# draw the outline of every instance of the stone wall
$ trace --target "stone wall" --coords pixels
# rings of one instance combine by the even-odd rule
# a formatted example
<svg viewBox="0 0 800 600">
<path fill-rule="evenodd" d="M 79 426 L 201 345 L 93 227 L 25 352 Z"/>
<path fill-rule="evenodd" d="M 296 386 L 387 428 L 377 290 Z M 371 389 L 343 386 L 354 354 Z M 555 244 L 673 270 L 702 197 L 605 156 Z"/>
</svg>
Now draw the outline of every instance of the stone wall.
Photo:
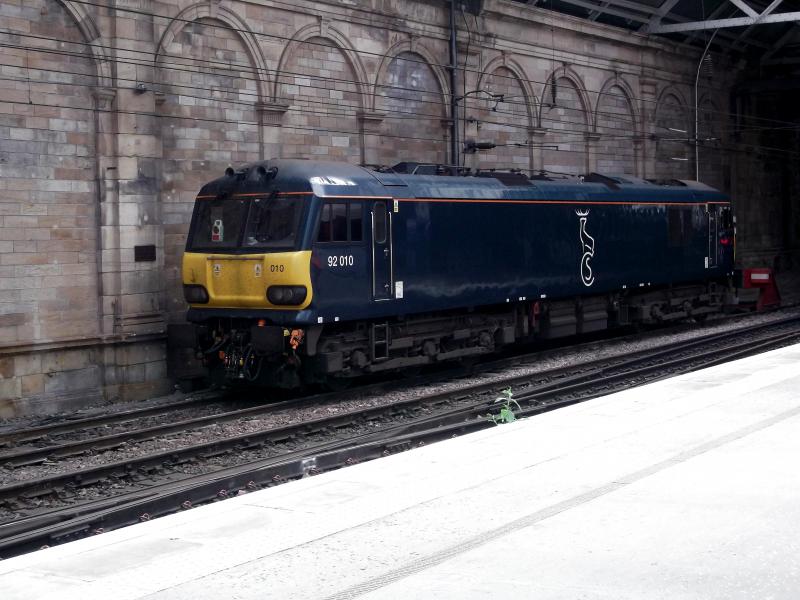
<svg viewBox="0 0 800 600">
<path fill-rule="evenodd" d="M 276 0 L 108 0 L 107 7 L 67 0 L 0 0 L 3 50 L 0 113 L 0 416 L 51 409 L 61 396 L 102 402 L 166 391 L 163 338 L 166 323 L 181 321 L 184 309 L 180 283 L 180 261 L 194 196 L 203 182 L 222 174 L 227 166 L 268 157 L 305 157 L 391 165 L 402 160 L 448 163 L 451 132 L 448 21 L 445 4 L 406 0 L 322 0 L 295 4 Z M 459 19 L 458 120 L 461 139 L 494 143 L 496 148 L 460 156 L 467 166 L 581 173 L 595 170 L 649 177 L 694 178 L 694 146 L 678 137 L 693 138 L 692 98 L 697 51 L 507 0 L 486 0 L 481 16 Z M 725 141 L 724 119 L 715 107 L 725 106 L 731 72 L 721 69 L 714 82 L 703 81 L 703 134 Z M 730 180 L 725 153 L 710 142 L 702 148 L 702 177 L 719 186 Z M 155 249 L 155 260 L 136 258 L 138 250 Z"/>
</svg>

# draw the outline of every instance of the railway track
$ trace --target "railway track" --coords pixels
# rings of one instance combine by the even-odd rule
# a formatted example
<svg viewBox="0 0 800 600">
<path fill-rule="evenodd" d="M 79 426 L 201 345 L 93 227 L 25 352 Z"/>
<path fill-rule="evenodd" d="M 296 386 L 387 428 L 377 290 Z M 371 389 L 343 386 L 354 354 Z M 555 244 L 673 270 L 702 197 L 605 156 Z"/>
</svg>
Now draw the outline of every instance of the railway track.
<svg viewBox="0 0 800 600">
<path fill-rule="evenodd" d="M 7 460 L 10 466 L 21 466 L 43 460 L 48 448 L 52 448 L 55 455 L 68 456 L 67 447 L 69 438 L 81 438 L 75 442 L 87 441 L 83 449 L 91 449 L 91 439 L 98 439 L 98 448 L 107 443 L 106 449 L 115 447 L 114 436 L 118 436 L 121 442 L 148 438 L 138 432 L 147 428 L 142 422 L 159 420 L 188 425 L 194 420 L 202 427 L 202 420 L 193 418 L 182 418 L 180 414 L 203 410 L 207 415 L 206 423 L 212 422 L 215 416 L 221 422 L 237 419 L 237 411 L 231 411 L 230 406 L 237 403 L 244 404 L 252 410 L 238 413 L 241 417 L 259 414 L 260 408 L 268 399 L 254 395 L 244 400 L 230 390 L 206 390 L 184 400 L 156 405 L 85 416 L 64 415 L 49 418 L 39 425 L 23 428 L 5 425 L 0 427 L 0 466 Z M 455 377 L 484 372 L 494 372 L 511 367 L 535 362 L 545 350 L 504 359 L 489 358 L 470 371 L 457 367 L 429 376 L 410 378 L 399 384 L 392 382 L 373 382 L 359 385 L 354 391 L 364 393 L 379 393 L 416 385 L 434 383 L 446 377 Z M 302 397 L 283 403 L 286 407 L 313 402 L 337 402 L 343 394 L 329 393 Z M 656 333 L 674 334 L 697 329 L 697 325 L 677 324 Z M 597 342 L 576 344 L 571 339 L 565 344 L 560 341 L 553 348 L 568 347 L 576 351 L 590 347 Z M 748 315 L 737 314 L 721 317 L 709 323 L 713 325 L 736 320 Z M 151 431 L 153 436 L 180 430 L 176 428 L 152 426 Z M 602 341 L 628 338 L 632 336 L 603 336 Z M 29 445 L 32 449 L 29 457 L 24 456 Z M 75 452 L 81 452 L 80 444 L 76 443 Z M 40 449 L 38 459 L 33 448 Z M 279 406 L 281 402 L 272 402 L 272 406 Z"/>
<path fill-rule="evenodd" d="M 307 405 L 334 404 L 354 392 L 365 395 L 391 392 L 412 386 L 422 386 L 436 383 L 448 378 L 497 373 L 503 370 L 536 362 L 542 354 L 537 353 L 486 362 L 468 372 L 459 366 L 433 375 L 417 377 L 398 383 L 394 381 L 367 383 L 350 392 L 307 395 L 289 400 L 267 403 L 262 396 L 243 401 L 232 391 L 208 391 L 183 401 L 79 418 L 66 418 L 60 421 L 23 429 L 0 431 L 0 466 L 10 469 L 58 460 L 88 452 L 97 453 L 115 449 L 134 442 L 152 439 L 170 434 L 277 412 Z M 247 405 L 244 409 L 228 410 L 235 403 Z M 199 416 L 182 417 L 186 413 L 191 414 L 192 410 L 204 412 Z M 592 343 L 573 346 L 575 350 L 591 347 Z M 680 326 L 669 329 L 671 333 L 682 331 Z"/>
<path fill-rule="evenodd" d="M 76 418 L 66 418 L 62 420 L 24 429 L 0 431 L 0 455 L 6 448 L 12 448 L 21 444 L 45 443 L 60 435 L 68 435 L 84 431 L 111 426 L 120 426 L 148 418 L 172 414 L 182 410 L 202 408 L 222 397 L 219 393 L 206 392 L 184 400 L 168 404 L 136 408 L 123 411 Z"/>
<path fill-rule="evenodd" d="M 101 466 L 0 487 L 0 503 L 13 506 L 17 500 L 48 496 L 74 498 L 80 489 L 110 481 L 135 483 L 143 487 L 88 503 L 42 511 L 0 526 L 0 555 L 16 554 L 47 544 L 57 543 L 185 508 L 223 496 L 331 469 L 493 425 L 486 415 L 496 408 L 494 401 L 500 388 L 511 386 L 521 407 L 518 416 L 529 416 L 644 383 L 800 341 L 800 319 L 794 318 L 668 345 L 618 358 L 594 360 L 578 368 L 558 369 L 440 393 L 290 425 Z M 190 475 L 175 473 L 174 467 L 200 465 L 221 456 L 236 456 L 240 463 Z"/>
</svg>

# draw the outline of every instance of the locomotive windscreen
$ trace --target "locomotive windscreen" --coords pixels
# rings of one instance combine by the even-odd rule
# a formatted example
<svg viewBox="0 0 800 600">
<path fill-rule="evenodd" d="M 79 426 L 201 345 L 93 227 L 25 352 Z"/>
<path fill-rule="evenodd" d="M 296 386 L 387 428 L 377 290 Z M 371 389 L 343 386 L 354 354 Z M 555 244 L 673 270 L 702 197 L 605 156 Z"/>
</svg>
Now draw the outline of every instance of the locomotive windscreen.
<svg viewBox="0 0 800 600">
<path fill-rule="evenodd" d="M 228 199 L 198 200 L 195 205 L 193 223 L 189 244 L 189 250 L 201 251 L 212 251 L 224 249 L 283 250 L 293 249 L 303 205 L 295 199 L 274 197 L 251 199 Z"/>
</svg>

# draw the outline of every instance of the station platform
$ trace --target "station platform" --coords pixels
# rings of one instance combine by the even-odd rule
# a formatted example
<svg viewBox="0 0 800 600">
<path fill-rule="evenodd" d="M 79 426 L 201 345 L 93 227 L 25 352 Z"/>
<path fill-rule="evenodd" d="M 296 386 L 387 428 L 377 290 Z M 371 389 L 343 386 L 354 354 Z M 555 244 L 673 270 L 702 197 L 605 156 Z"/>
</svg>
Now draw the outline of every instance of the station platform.
<svg viewBox="0 0 800 600">
<path fill-rule="evenodd" d="M 800 589 L 800 344 L 612 395 L 532 418 L 374 461 L 241 496 L 121 530 L 0 562 L 0 597 L 4 600 L 59 599 L 169 600 L 226 599 L 520 599 L 797 599 Z"/>
</svg>

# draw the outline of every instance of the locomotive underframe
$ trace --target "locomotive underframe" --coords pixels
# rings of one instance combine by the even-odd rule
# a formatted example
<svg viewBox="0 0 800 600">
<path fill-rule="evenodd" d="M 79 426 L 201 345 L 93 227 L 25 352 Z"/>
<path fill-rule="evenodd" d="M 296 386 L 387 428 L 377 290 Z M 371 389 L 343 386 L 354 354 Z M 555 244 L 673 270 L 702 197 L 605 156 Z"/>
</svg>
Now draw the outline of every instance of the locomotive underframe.
<svg viewBox="0 0 800 600">
<path fill-rule="evenodd" d="M 210 319 L 197 329 L 198 354 L 208 368 L 227 379 L 283 387 L 294 387 L 306 383 L 330 382 L 380 372 L 404 369 L 482 355 L 516 342 L 552 339 L 630 325 L 648 325 L 692 318 L 699 320 L 724 309 L 726 295 L 731 289 L 729 281 L 710 281 L 697 284 L 621 291 L 608 294 L 532 302 L 522 302 L 452 311 L 401 316 L 375 321 L 357 321 L 289 328 L 251 319 L 222 318 Z"/>
</svg>

